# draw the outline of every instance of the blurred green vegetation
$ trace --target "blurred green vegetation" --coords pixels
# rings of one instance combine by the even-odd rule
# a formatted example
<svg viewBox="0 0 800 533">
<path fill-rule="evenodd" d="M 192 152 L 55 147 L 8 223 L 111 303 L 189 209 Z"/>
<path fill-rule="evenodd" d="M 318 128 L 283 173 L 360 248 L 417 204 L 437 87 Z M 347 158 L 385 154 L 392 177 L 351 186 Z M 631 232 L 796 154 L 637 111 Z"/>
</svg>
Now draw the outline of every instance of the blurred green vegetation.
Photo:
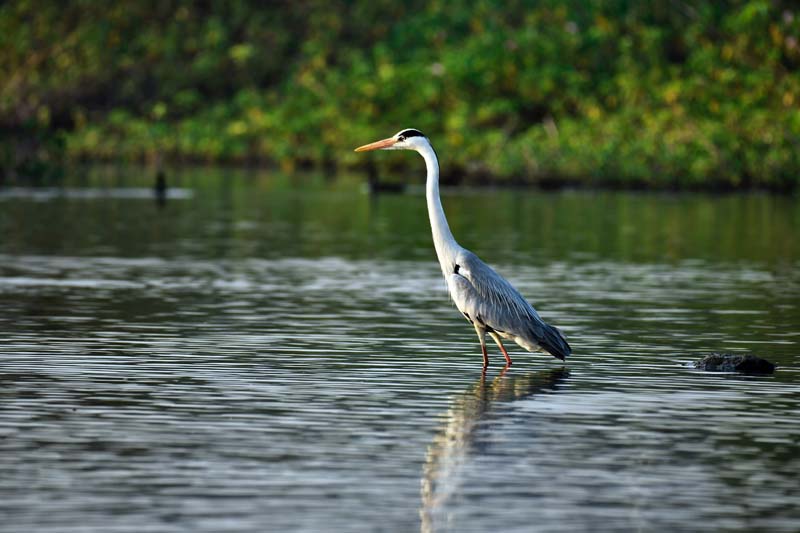
<svg viewBox="0 0 800 533">
<path fill-rule="evenodd" d="M 19 0 L 0 4 L 0 164 L 6 175 L 36 173 L 37 165 L 84 160 L 163 160 L 201 162 L 272 162 L 287 170 L 301 166 L 354 167 L 375 163 L 381 170 L 420 163 L 407 156 L 374 158 L 352 153 L 352 147 L 416 126 L 433 138 L 448 180 L 670 188 L 746 188 L 795 189 L 800 176 L 800 10 L 794 2 L 771 0 L 734 0 L 729 2 L 544 0 L 535 2 L 404 0 L 260 2 L 238 1 L 89 1 Z"/>
</svg>

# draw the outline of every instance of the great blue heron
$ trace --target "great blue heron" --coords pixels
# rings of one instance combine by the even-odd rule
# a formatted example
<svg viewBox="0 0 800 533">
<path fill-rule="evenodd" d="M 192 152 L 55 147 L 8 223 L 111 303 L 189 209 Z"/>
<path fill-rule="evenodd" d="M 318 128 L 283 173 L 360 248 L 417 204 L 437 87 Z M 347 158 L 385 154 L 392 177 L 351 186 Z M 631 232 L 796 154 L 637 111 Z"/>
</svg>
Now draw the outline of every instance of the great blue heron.
<svg viewBox="0 0 800 533">
<path fill-rule="evenodd" d="M 571 348 L 560 331 L 544 322 L 536 311 L 511 284 L 471 252 L 458 244 L 450 231 L 441 202 L 439 192 L 439 167 L 436 154 L 428 138 L 417 129 L 404 129 L 391 137 L 356 148 L 356 152 L 375 150 L 415 150 L 425 159 L 427 170 L 426 197 L 435 250 L 451 297 L 458 309 L 474 327 L 481 345 L 484 371 L 488 366 L 488 358 L 484 334 L 489 333 L 504 355 L 507 368 L 512 362 L 500 338 L 510 339 L 529 351 L 544 351 L 561 360 L 571 353 Z"/>
</svg>

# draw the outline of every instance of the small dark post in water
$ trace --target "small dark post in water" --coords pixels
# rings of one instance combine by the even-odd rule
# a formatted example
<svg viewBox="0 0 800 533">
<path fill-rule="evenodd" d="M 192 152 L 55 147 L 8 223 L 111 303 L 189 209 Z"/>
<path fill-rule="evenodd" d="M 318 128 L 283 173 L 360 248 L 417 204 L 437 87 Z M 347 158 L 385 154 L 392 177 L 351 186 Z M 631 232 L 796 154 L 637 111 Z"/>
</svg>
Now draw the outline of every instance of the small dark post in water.
<svg viewBox="0 0 800 533">
<path fill-rule="evenodd" d="M 381 183 L 379 179 L 379 175 L 377 167 L 372 161 L 368 161 L 366 169 L 367 171 L 367 181 L 368 189 L 370 194 L 387 193 L 402 193 L 405 189 L 405 183 Z"/>
<path fill-rule="evenodd" d="M 154 186 L 154 190 L 156 202 L 159 206 L 163 206 L 166 201 L 167 187 L 168 189 L 165 172 L 162 170 L 164 169 L 159 169 L 156 174 Z"/>
</svg>

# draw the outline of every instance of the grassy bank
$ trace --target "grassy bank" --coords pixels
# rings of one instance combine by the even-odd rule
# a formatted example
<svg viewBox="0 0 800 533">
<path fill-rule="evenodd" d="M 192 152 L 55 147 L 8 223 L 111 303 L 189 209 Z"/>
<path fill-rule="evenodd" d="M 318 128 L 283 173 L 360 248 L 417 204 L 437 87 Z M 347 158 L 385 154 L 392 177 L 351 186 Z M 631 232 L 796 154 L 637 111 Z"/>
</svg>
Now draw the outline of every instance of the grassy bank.
<svg viewBox="0 0 800 533">
<path fill-rule="evenodd" d="M 32 161 L 165 159 L 198 162 L 270 162 L 287 169 L 311 165 L 354 168 L 367 164 L 367 159 L 351 152 L 353 147 L 413 125 L 430 135 L 452 180 L 665 188 L 749 188 L 794 189 L 800 179 L 800 11 L 791 2 L 748 0 L 720 3 L 610 1 L 472 2 L 378 1 L 362 2 L 295 2 L 263 8 L 258 2 L 119 2 L 107 7 L 91 2 L 11 2 L 0 7 L 0 69 L 6 73 L 0 87 L 1 165 L 22 174 Z M 405 165 L 408 157 L 374 158 L 376 165 Z"/>
</svg>

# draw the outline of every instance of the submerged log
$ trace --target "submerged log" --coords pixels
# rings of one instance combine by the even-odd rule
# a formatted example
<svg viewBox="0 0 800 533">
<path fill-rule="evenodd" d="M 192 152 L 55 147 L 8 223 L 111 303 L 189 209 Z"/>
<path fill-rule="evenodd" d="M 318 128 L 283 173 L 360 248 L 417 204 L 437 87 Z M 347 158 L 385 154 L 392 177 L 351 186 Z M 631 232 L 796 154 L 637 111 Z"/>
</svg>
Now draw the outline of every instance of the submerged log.
<svg viewBox="0 0 800 533">
<path fill-rule="evenodd" d="M 772 374 L 776 367 L 774 364 L 762 358 L 748 354 L 713 353 L 704 357 L 700 360 L 694 363 L 695 368 L 708 371 L 721 372 L 736 372 L 748 374 Z"/>
</svg>

